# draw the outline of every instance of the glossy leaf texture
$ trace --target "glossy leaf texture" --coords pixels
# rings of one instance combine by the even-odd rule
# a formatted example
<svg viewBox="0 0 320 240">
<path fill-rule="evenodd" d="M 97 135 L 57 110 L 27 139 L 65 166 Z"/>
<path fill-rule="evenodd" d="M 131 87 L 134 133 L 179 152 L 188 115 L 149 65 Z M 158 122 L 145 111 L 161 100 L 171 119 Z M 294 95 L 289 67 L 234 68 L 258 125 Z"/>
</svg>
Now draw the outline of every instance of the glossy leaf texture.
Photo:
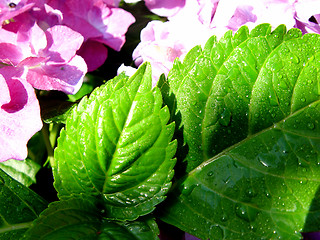
<svg viewBox="0 0 320 240">
<path fill-rule="evenodd" d="M 176 141 L 171 141 L 174 130 L 174 123 L 167 124 L 170 117 L 168 107 L 163 107 L 162 97 L 158 88 L 151 88 L 151 68 L 149 64 L 145 64 L 130 78 L 122 74 L 109 81 L 103 86 L 95 90 L 89 97 L 82 100 L 67 120 L 66 129 L 62 130 L 54 156 L 55 162 L 53 169 L 55 181 L 54 185 L 58 192 L 60 199 L 66 199 L 78 194 L 84 194 L 89 198 L 91 197 L 102 201 L 108 218 L 122 220 L 133 220 L 154 210 L 155 205 L 163 201 L 167 192 L 171 185 L 171 180 L 175 163 L 174 155 L 176 150 Z"/>
<path fill-rule="evenodd" d="M 9 239 L 20 239 L 28 228 L 31 226 L 33 220 L 37 218 L 40 214 L 47 206 L 47 202 L 39 196 L 29 189 L 24 186 L 20 183 L 13 179 L 0 169 L 0 200 L 1 204 L 0 211 L 0 239 L 4 240 Z"/>
<path fill-rule="evenodd" d="M 101 210 L 96 206 L 94 202 L 87 201 L 87 198 L 83 197 L 69 199 L 51 203 L 47 209 L 43 211 L 38 219 L 34 221 L 32 226 L 30 228 L 24 235 L 24 240 L 51 240 L 60 239 L 89 240 L 108 239 L 117 240 L 134 239 L 141 240 L 158 239 L 157 236 L 160 233 L 154 220 L 150 218 L 147 218 L 130 222 L 124 221 L 123 222 L 104 219 Z"/>
<path fill-rule="evenodd" d="M 247 27 L 242 27 L 233 36 L 231 30 L 218 42 L 214 36 L 207 43 L 203 50 L 199 46 L 190 51 L 183 63 L 176 61 L 168 77 L 167 85 L 162 85 L 165 102 L 170 108 L 172 118 L 177 124 L 177 130 L 183 138 L 183 144 L 177 149 L 178 162 L 177 167 L 186 165 L 186 175 L 177 182 L 168 201 L 160 210 L 161 219 L 203 239 L 300 239 L 300 231 L 318 231 L 320 220 L 319 188 L 320 178 L 320 100 L 320 85 L 318 76 L 320 65 L 320 35 L 308 34 L 301 36 L 299 29 L 292 29 L 287 32 L 285 26 L 280 26 L 271 32 L 271 26 L 263 23 L 249 33 Z"/>
<path fill-rule="evenodd" d="M 26 159 L 22 161 L 18 161 L 13 159 L 10 159 L 10 160 L 3 162 L 0 163 L 0 168 L 8 174 L 13 178 L 27 187 L 34 183 L 36 183 L 36 173 L 40 170 L 41 166 L 35 162 L 30 159 Z"/>
<path fill-rule="evenodd" d="M 126 240 L 130 240 L 134 239 L 141 240 L 158 240 L 159 230 L 155 221 L 149 217 L 147 218 L 143 218 L 133 221 L 111 221 L 105 220 L 103 223 L 101 233 L 99 236 L 99 239 L 105 239 Z"/>
<path fill-rule="evenodd" d="M 64 201 L 52 202 L 47 209 L 41 213 L 40 217 L 36 219 L 30 229 L 25 234 L 23 239 L 30 240 L 36 240 L 41 239 L 45 240 L 62 239 L 98 239 L 98 237 L 101 225 L 101 220 L 100 211 L 96 207 L 94 203 L 78 198 L 80 199 L 71 199 Z"/>
</svg>

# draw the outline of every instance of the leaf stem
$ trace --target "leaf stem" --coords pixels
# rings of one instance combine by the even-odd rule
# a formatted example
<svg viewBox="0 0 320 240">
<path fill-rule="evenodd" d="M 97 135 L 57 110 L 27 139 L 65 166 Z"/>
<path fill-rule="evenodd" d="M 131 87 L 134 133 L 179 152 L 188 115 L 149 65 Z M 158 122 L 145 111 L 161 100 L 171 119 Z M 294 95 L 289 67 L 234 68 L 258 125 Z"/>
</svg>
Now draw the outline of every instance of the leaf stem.
<svg viewBox="0 0 320 240">
<path fill-rule="evenodd" d="M 41 130 L 42 134 L 45 144 L 47 151 L 48 156 L 48 160 L 46 161 L 44 165 L 46 165 L 49 160 L 51 165 L 52 165 L 52 164 L 54 153 L 54 151 L 50 141 L 49 134 L 49 128 L 48 124 L 43 123 L 43 128 Z"/>
<path fill-rule="evenodd" d="M 33 222 L 31 221 L 32 222 L 19 223 L 12 225 L 6 225 L 5 227 L 1 227 L 0 229 L 0 233 L 8 232 L 13 230 L 17 230 L 31 227 L 31 226 Z"/>
</svg>

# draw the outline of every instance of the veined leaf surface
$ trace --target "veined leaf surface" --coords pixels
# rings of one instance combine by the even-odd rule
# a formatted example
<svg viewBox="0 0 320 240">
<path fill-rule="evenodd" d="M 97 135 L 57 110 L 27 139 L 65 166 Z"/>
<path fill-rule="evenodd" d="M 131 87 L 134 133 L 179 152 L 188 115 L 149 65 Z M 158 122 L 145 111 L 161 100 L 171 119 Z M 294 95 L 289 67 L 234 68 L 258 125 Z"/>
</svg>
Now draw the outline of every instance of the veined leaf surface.
<svg viewBox="0 0 320 240">
<path fill-rule="evenodd" d="M 199 46 L 190 51 L 183 63 L 176 61 L 168 77 L 168 88 L 163 88 L 165 103 L 170 107 L 172 119 L 177 123 L 178 130 L 182 133 L 184 145 L 178 148 L 178 156 L 186 155 L 185 159 L 178 159 L 180 167 L 183 160 L 186 165 L 186 175 L 178 181 L 168 202 L 159 211 L 163 220 L 203 239 L 300 239 L 300 231 L 319 231 L 320 216 L 319 189 L 320 177 L 320 100 L 320 85 L 318 76 L 320 67 L 320 36 L 316 34 L 308 34 L 301 36 L 300 30 L 292 29 L 287 32 L 284 26 L 280 26 L 272 32 L 269 25 L 263 24 L 250 31 L 244 26 L 233 35 L 230 30 L 218 43 L 215 37 L 209 39 L 203 51 Z"/>
<path fill-rule="evenodd" d="M 96 199 L 102 199 L 108 217 L 120 220 L 133 220 L 142 215 L 147 214 L 154 210 L 155 205 L 163 201 L 171 183 L 175 161 L 173 157 L 176 150 L 176 143 L 171 141 L 174 130 L 174 123 L 166 125 L 170 117 L 168 107 L 162 107 L 162 97 L 158 88 L 151 89 L 151 69 L 149 65 L 143 64 L 133 77 L 129 78 L 122 74 L 93 92 L 89 98 L 83 99 L 68 119 L 66 125 L 66 130 L 62 130 L 55 153 L 56 162 L 54 168 L 55 186 L 61 199 L 66 199 L 78 194 L 83 194 Z"/>
<path fill-rule="evenodd" d="M 40 197 L 32 191 L 20 183 L 13 179 L 0 169 L 0 199 L 1 203 L 0 212 L 0 239 L 4 240 L 15 239 L 20 239 L 23 235 L 26 230 L 32 225 L 32 221 L 37 218 L 40 214 L 47 206 L 47 202 Z"/>
</svg>

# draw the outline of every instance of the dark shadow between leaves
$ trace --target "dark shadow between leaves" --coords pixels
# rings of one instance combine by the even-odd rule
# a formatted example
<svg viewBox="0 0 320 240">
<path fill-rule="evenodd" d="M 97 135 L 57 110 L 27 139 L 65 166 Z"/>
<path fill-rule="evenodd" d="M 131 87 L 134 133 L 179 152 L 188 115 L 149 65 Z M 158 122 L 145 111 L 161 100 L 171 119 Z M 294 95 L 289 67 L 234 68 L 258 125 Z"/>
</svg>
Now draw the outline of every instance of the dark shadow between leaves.
<svg viewBox="0 0 320 240">
<path fill-rule="evenodd" d="M 305 224 L 302 231 L 303 239 L 306 240 L 319 240 L 320 238 L 320 186 L 319 186 L 311 204 L 309 210 L 309 212 L 306 219 Z"/>
<path fill-rule="evenodd" d="M 175 167 L 175 172 L 174 179 L 178 179 L 186 174 L 187 162 L 183 161 L 186 157 L 189 151 L 189 146 L 186 144 L 184 144 L 183 136 L 183 132 L 184 128 L 182 125 L 180 128 L 182 115 L 180 111 L 176 112 L 177 106 L 177 102 L 176 98 L 174 94 L 170 89 L 169 84 L 163 73 L 159 80 L 157 85 L 161 92 L 163 100 L 163 105 L 165 105 L 169 108 L 170 114 L 170 118 L 169 122 L 175 122 L 175 130 L 174 134 L 173 139 L 177 139 L 178 144 L 176 153 L 175 157 L 177 158 L 177 163 Z"/>
</svg>

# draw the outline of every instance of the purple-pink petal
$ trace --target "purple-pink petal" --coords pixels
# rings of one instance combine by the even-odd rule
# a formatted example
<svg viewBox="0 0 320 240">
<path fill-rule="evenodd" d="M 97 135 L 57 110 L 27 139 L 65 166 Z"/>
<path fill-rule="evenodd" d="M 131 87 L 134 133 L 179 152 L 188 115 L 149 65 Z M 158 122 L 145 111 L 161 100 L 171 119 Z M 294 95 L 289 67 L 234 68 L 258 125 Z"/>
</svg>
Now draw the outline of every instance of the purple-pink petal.
<svg viewBox="0 0 320 240">
<path fill-rule="evenodd" d="M 152 12 L 157 15 L 167 17 L 171 17 L 178 13 L 179 10 L 184 7 L 186 0 L 145 0 L 145 4 L 151 12 Z"/>
<path fill-rule="evenodd" d="M 87 40 L 81 47 L 77 53 L 79 55 L 84 59 L 86 63 L 88 68 L 88 72 L 94 71 L 95 70 L 102 66 L 106 60 L 108 55 L 108 49 L 101 43 L 95 41 Z"/>
<path fill-rule="evenodd" d="M 27 80 L 33 87 L 44 90 L 57 90 L 62 91 L 68 94 L 75 94 L 80 88 L 82 84 L 84 76 L 87 71 L 87 66 L 85 62 L 81 56 L 75 55 L 68 63 L 64 64 L 43 64 L 38 67 L 28 69 L 27 76 Z"/>
<path fill-rule="evenodd" d="M 66 26 L 57 25 L 50 28 L 45 32 L 47 39 L 47 47 L 43 50 L 42 54 L 46 56 L 50 56 L 50 62 L 66 62 L 70 60 L 76 53 L 76 52 L 81 46 L 84 40 L 83 36 L 79 33 Z"/>
<path fill-rule="evenodd" d="M 26 145 L 28 141 L 35 133 L 41 129 L 42 123 L 40 116 L 40 108 L 32 86 L 21 78 L 23 69 L 17 69 L 13 67 L 4 67 L 0 69 L 0 87 L 2 90 L 0 97 L 0 133 L 0 162 L 10 159 L 24 160 L 27 156 L 27 147 Z"/>
</svg>

